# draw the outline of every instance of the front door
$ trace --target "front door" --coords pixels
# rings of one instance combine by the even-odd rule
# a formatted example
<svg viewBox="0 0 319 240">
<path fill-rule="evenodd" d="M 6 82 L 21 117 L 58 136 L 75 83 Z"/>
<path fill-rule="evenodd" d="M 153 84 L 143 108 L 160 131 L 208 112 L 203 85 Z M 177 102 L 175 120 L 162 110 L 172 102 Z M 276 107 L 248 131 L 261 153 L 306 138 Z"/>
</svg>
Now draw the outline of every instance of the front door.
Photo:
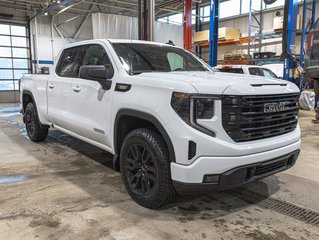
<svg viewBox="0 0 319 240">
<path fill-rule="evenodd" d="M 73 123 L 79 135 L 109 147 L 110 145 L 110 132 L 111 110 L 111 102 L 113 90 L 104 90 L 98 82 L 77 77 L 72 79 L 72 92 L 70 100 L 74 117 Z M 82 58 L 82 66 L 87 65 L 103 65 L 107 68 L 113 68 L 112 64 L 108 56 L 105 46 L 98 44 L 87 45 L 85 53 Z M 113 76 L 109 76 L 111 79 Z"/>
</svg>

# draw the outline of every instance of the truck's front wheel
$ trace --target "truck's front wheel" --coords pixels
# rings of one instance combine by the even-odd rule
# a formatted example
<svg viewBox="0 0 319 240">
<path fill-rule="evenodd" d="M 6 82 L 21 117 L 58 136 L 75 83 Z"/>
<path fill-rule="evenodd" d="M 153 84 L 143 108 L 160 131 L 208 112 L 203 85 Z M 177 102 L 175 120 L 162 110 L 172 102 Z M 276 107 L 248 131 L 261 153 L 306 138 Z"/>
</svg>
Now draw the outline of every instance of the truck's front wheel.
<svg viewBox="0 0 319 240">
<path fill-rule="evenodd" d="M 159 208 L 170 202 L 175 197 L 175 191 L 171 179 L 169 153 L 167 147 L 161 136 L 152 130 L 142 128 L 134 130 L 127 135 L 122 146 L 120 156 L 120 163 L 122 178 L 125 186 L 132 199 L 142 206 L 149 208 Z"/>
<path fill-rule="evenodd" d="M 27 133 L 30 139 L 34 142 L 40 142 L 45 140 L 48 134 L 48 126 L 43 126 L 40 122 L 37 113 L 34 103 L 30 102 L 32 103 L 28 103 L 25 109 L 25 121 Z"/>
</svg>

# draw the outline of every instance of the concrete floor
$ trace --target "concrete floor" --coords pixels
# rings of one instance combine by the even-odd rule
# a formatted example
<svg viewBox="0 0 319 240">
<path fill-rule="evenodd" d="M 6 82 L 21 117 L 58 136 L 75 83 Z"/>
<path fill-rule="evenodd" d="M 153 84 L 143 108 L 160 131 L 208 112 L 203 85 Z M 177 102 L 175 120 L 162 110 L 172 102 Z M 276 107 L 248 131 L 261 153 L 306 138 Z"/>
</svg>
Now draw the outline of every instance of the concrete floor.
<svg viewBox="0 0 319 240">
<path fill-rule="evenodd" d="M 275 239 L 319 239 L 319 227 L 282 214 L 271 207 L 265 207 L 264 201 L 250 203 L 239 197 L 233 191 L 212 193 L 208 195 L 181 197 L 174 203 L 164 209 L 155 211 L 141 207 L 131 200 L 124 188 L 119 174 L 111 168 L 111 156 L 105 152 L 57 131 L 51 131 L 46 142 L 38 144 L 32 143 L 27 137 L 17 105 L 1 105 L 0 106 L 0 239 L 148 239 L 213 239 L 262 239 L 266 240 Z M 313 112 L 300 112 L 303 139 L 301 156 L 294 168 L 245 187 L 246 189 L 266 195 L 268 200 L 272 201 L 276 199 L 304 208 L 319 212 L 319 124 L 315 125 L 311 122 Z"/>
</svg>

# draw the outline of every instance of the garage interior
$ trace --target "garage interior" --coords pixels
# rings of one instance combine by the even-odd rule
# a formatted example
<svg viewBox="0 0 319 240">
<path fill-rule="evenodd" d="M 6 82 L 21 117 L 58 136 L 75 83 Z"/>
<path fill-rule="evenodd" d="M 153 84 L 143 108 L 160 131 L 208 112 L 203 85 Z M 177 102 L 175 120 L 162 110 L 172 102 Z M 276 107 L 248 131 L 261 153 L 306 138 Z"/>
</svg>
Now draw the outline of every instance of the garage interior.
<svg viewBox="0 0 319 240">
<path fill-rule="evenodd" d="M 13 0 L 0 0 L 0 193 L 0 239 L 201 239 L 223 239 L 298 240 L 319 239 L 319 176 L 319 125 L 314 122 L 316 101 L 312 78 L 308 78 L 305 72 L 305 52 L 307 36 L 318 20 L 319 0 L 278 0 L 268 4 L 263 0 L 68 0 Z M 68 44 L 91 39 L 127 39 L 153 41 L 172 44 L 190 51 L 213 67 L 228 69 L 238 65 L 261 66 L 268 64 L 281 64 L 282 79 L 296 84 L 300 89 L 300 107 L 298 118 L 301 130 L 302 147 L 298 161 L 291 169 L 233 189 L 177 197 L 176 201 L 161 209 L 155 210 L 144 208 L 135 203 L 126 192 L 120 173 L 113 168 L 113 155 L 57 130 L 52 130 L 44 143 L 34 143 L 30 141 L 21 115 L 19 81 L 23 74 L 46 74 L 54 72 L 53 66 L 61 49 Z M 285 26 L 285 15 L 288 11 L 291 17 Z M 295 13 L 288 7 L 295 7 Z"/>
</svg>

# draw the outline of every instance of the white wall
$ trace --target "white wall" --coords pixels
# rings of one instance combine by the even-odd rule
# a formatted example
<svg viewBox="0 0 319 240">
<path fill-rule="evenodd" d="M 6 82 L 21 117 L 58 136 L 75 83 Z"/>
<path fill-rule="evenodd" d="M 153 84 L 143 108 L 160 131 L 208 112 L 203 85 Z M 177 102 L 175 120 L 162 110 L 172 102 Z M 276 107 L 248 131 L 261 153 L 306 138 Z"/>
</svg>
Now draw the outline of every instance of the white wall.
<svg viewBox="0 0 319 240">
<path fill-rule="evenodd" d="M 137 18 L 110 14 L 100 13 L 92 13 L 93 33 L 93 38 L 125 39 L 138 39 L 138 22 Z M 165 43 L 171 40 L 178 46 L 183 47 L 183 27 L 178 25 L 169 24 L 160 22 L 155 22 L 155 28 L 154 39 L 158 42 Z"/>
</svg>

